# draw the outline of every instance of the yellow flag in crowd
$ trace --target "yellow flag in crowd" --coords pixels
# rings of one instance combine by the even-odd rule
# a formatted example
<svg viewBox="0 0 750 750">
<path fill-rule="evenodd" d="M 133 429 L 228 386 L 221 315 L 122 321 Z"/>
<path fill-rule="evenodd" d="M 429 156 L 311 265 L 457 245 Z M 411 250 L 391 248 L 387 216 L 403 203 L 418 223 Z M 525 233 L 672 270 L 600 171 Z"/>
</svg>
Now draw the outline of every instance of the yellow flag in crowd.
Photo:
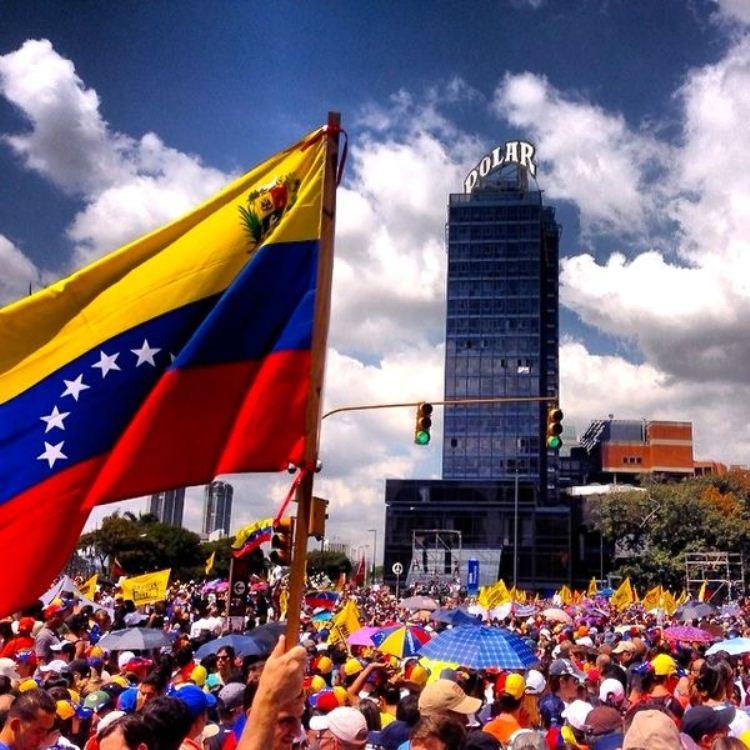
<svg viewBox="0 0 750 750">
<path fill-rule="evenodd" d="M 663 606 L 663 588 L 659 585 L 649 590 L 644 596 L 642 600 L 642 604 L 645 610 L 649 611 Z"/>
<path fill-rule="evenodd" d="M 78 588 L 82 596 L 88 599 L 93 600 L 96 592 L 96 588 L 98 580 L 98 574 L 94 574 Z"/>
<path fill-rule="evenodd" d="M 205 575 L 208 576 L 213 571 L 215 562 L 216 552 L 215 549 L 211 554 L 206 561 L 205 568 Z"/>
<path fill-rule="evenodd" d="M 662 606 L 666 614 L 670 616 L 673 615 L 677 608 L 677 604 L 674 596 L 671 592 L 667 590 L 663 590 Z"/>
<path fill-rule="evenodd" d="M 279 600 L 279 606 L 280 612 L 279 619 L 286 619 L 286 615 L 288 607 L 289 595 L 287 588 L 283 588 L 280 593 Z"/>
<path fill-rule="evenodd" d="M 138 606 L 165 600 L 171 569 L 158 571 L 127 579 L 122 582 L 122 592 L 124 600 L 132 600 Z"/>
<path fill-rule="evenodd" d="M 345 642 L 348 636 L 362 628 L 359 611 L 355 601 L 350 599 L 331 621 L 329 637 L 327 641 L 328 645 L 333 645 L 340 641 Z"/>
<path fill-rule="evenodd" d="M 517 603 L 521 604 L 525 604 L 527 600 L 527 593 L 524 591 L 515 587 L 510 590 L 509 594 L 511 601 Z"/>
<path fill-rule="evenodd" d="M 699 590 L 698 595 L 698 601 L 703 602 L 705 601 L 707 586 L 707 582 L 708 581 L 704 580 Z"/>
<path fill-rule="evenodd" d="M 567 585 L 563 585 L 558 593 L 561 603 L 565 605 L 571 604 L 573 600 L 573 595 L 571 590 Z"/>
<path fill-rule="evenodd" d="M 595 577 L 593 577 L 589 583 L 586 594 L 587 594 L 587 597 L 591 598 L 595 597 L 598 592 L 598 589 Z"/>
<path fill-rule="evenodd" d="M 629 577 L 628 576 L 620 585 L 611 597 L 610 602 L 613 605 L 618 609 L 624 609 L 635 601 L 633 591 Z"/>
<path fill-rule="evenodd" d="M 676 600 L 676 604 L 678 607 L 685 603 L 689 600 L 689 597 L 687 592 L 684 588 Z"/>
</svg>

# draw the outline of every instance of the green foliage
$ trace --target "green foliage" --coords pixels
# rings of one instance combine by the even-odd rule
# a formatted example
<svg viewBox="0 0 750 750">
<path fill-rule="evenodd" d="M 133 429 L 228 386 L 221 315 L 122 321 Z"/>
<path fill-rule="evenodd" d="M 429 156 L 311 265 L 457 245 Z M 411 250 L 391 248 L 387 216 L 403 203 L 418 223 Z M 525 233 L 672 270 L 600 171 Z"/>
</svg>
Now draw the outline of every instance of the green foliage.
<svg viewBox="0 0 750 750">
<path fill-rule="evenodd" d="M 307 563 L 307 569 L 308 575 L 314 575 L 320 573 L 325 573 L 332 582 L 336 583 L 341 573 L 350 574 L 353 567 L 351 562 L 345 554 L 340 552 L 335 552 L 315 550 L 308 554 Z"/>
<path fill-rule="evenodd" d="M 591 514 L 597 526 L 601 525 L 605 538 L 616 543 L 619 553 L 613 573 L 629 577 L 640 588 L 661 584 L 676 589 L 683 588 L 685 575 L 684 556 L 688 552 L 722 551 L 750 553 L 750 476 L 744 472 L 735 472 L 724 476 L 693 478 L 675 483 L 644 482 L 645 492 L 617 493 L 592 501 Z"/>
</svg>

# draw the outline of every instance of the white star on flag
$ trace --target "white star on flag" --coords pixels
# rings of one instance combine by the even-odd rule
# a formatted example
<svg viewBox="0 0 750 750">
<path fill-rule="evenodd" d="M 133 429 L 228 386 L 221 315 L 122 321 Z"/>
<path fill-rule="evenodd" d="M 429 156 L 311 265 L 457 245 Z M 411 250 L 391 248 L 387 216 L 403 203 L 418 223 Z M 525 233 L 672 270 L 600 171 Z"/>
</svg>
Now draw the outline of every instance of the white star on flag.
<svg viewBox="0 0 750 750">
<path fill-rule="evenodd" d="M 37 457 L 37 460 L 44 460 L 48 461 L 49 467 L 51 469 L 56 461 L 62 459 L 67 459 L 66 455 L 62 453 L 62 447 L 64 444 L 64 440 L 55 445 L 53 445 L 45 441 L 44 443 L 45 449 L 43 453 Z"/>
<path fill-rule="evenodd" d="M 65 391 L 61 394 L 61 398 L 67 395 L 72 396 L 77 403 L 80 393 L 83 390 L 91 388 L 83 382 L 83 375 L 81 374 L 74 381 L 64 380 L 66 387 Z"/>
<path fill-rule="evenodd" d="M 156 365 L 154 357 L 161 349 L 151 347 L 145 338 L 141 349 L 131 349 L 131 352 L 137 356 L 136 368 L 142 364 L 147 363 L 155 367 Z"/>
<path fill-rule="evenodd" d="M 102 378 L 106 377 L 109 371 L 114 370 L 118 370 L 122 369 L 116 364 L 116 360 L 120 353 L 116 353 L 112 355 L 108 355 L 100 350 L 100 360 L 96 363 L 92 365 L 92 368 L 97 368 L 101 370 Z"/>
<path fill-rule="evenodd" d="M 40 419 L 46 423 L 45 434 L 54 428 L 65 429 L 64 420 L 70 413 L 68 412 L 60 412 L 55 404 L 50 415 L 40 417 Z"/>
</svg>

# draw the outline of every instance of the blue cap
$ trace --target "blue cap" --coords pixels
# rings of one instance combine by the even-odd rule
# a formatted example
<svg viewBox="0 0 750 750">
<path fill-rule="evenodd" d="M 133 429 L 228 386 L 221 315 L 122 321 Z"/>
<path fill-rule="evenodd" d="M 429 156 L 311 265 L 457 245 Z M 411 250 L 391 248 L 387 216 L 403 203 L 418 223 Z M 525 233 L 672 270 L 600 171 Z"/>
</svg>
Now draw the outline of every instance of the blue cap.
<svg viewBox="0 0 750 750">
<path fill-rule="evenodd" d="M 171 695 L 183 702 L 187 707 L 192 719 L 195 719 L 209 709 L 215 707 L 217 702 L 215 697 L 211 694 L 205 692 L 197 686 L 192 684 L 184 684 L 176 688 Z"/>
<path fill-rule="evenodd" d="M 125 689 L 119 696 L 118 701 L 118 709 L 127 713 L 133 713 L 137 710 L 138 689 L 135 687 Z"/>
</svg>

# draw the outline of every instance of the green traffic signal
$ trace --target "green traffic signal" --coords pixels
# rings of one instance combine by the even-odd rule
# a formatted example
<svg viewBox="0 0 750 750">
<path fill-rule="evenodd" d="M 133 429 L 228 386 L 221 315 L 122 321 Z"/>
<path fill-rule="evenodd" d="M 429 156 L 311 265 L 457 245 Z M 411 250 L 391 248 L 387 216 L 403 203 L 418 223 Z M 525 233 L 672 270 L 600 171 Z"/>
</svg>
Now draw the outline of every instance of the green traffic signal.
<svg viewBox="0 0 750 750">
<path fill-rule="evenodd" d="M 418 430 L 415 435 L 415 443 L 419 445 L 427 445 L 430 441 L 430 433 L 424 430 Z"/>
<path fill-rule="evenodd" d="M 558 436 L 550 436 L 547 440 L 547 444 L 548 448 L 555 450 L 559 449 L 562 445 L 562 439 Z"/>
<path fill-rule="evenodd" d="M 546 438 L 546 445 L 548 449 L 555 450 L 559 450 L 562 446 L 562 440 L 560 436 L 563 431 L 562 423 L 563 413 L 556 404 L 550 404 L 547 409 Z"/>
<path fill-rule="evenodd" d="M 416 412 L 414 435 L 414 440 L 415 444 L 424 446 L 430 442 L 430 429 L 432 425 L 431 415 L 433 410 L 432 404 L 425 402 L 421 402 L 418 406 Z"/>
</svg>

